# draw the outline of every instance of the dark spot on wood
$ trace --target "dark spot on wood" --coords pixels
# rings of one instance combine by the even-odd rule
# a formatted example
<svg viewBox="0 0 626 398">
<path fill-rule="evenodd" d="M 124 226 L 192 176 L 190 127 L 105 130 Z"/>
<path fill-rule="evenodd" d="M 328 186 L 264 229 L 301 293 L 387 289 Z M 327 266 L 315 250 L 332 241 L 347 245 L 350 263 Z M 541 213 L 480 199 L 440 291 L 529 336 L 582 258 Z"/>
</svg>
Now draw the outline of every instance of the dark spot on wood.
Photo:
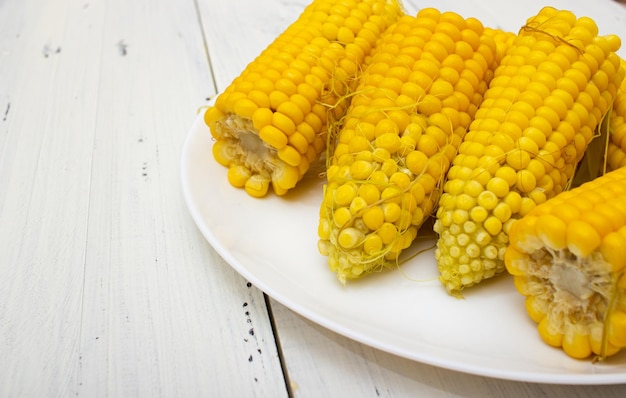
<svg viewBox="0 0 626 398">
<path fill-rule="evenodd" d="M 248 281 L 246 285 L 248 288 L 252 287 L 252 284 L 249 282 Z"/>
<path fill-rule="evenodd" d="M 7 119 L 8 114 L 10 109 L 11 103 L 9 102 L 6 107 L 3 118 L 3 121 L 6 121 Z"/>
<path fill-rule="evenodd" d="M 254 333 L 254 328 L 252 328 L 249 330 L 249 334 L 252 336 L 254 336 L 255 332 Z"/>
<path fill-rule="evenodd" d="M 122 40 L 120 40 L 117 44 L 119 54 L 121 55 L 119 56 L 126 56 L 128 52 L 128 45 Z"/>
<path fill-rule="evenodd" d="M 252 362 L 253 361 L 253 357 L 251 354 L 248 359 L 249 362 Z"/>
<path fill-rule="evenodd" d="M 57 54 L 61 52 L 61 47 L 59 47 L 53 48 L 46 44 L 45 46 L 44 44 L 43 53 L 44 57 L 47 58 L 52 54 Z"/>
<path fill-rule="evenodd" d="M 246 303 L 245 301 L 243 304 L 243 307 L 247 307 L 248 305 L 247 301 Z"/>
</svg>

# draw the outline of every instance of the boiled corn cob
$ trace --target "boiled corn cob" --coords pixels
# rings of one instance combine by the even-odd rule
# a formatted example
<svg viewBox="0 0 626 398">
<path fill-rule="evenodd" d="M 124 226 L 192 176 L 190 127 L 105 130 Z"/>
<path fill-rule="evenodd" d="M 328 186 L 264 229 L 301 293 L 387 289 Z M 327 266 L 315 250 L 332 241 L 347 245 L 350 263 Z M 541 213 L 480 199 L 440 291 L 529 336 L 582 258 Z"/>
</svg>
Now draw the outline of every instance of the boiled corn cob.
<svg viewBox="0 0 626 398">
<path fill-rule="evenodd" d="M 626 166 L 626 80 L 625 78 L 617 92 L 610 115 L 609 126 L 609 139 L 607 153 L 607 170 L 614 170 Z M 622 65 L 626 70 L 626 61 L 622 60 Z"/>
<path fill-rule="evenodd" d="M 601 359 L 614 354 L 626 346 L 626 258 L 623 251 L 626 246 L 626 168 L 622 167 L 555 197 L 537 206 L 510 228 L 510 245 L 505 253 L 506 270 L 513 275 L 516 288 L 525 298 L 525 308 L 532 319 L 537 323 L 540 336 L 549 345 L 561 348 L 573 358 L 586 358 L 594 354 Z"/>
<path fill-rule="evenodd" d="M 434 229 L 439 236 L 435 253 L 442 283 L 450 294 L 459 295 L 461 290 L 504 271 L 503 255 L 508 243 L 508 232 L 513 222 L 526 214 L 535 206 L 565 190 L 599 123 L 611 106 L 617 90 L 624 76 L 619 57 L 615 53 L 621 44 L 617 35 L 598 36 L 598 28 L 592 19 L 585 17 L 576 18 L 572 12 L 545 7 L 521 29 L 500 64 L 448 173 L 438 207 Z"/>
<path fill-rule="evenodd" d="M 397 0 L 314 0 L 292 24 L 251 63 L 244 70 L 216 100 L 215 106 L 207 108 L 204 117 L 214 139 L 213 154 L 218 162 L 228 168 L 228 180 L 234 186 L 243 188 L 253 197 L 264 197 L 271 186 L 275 194 L 282 195 L 294 187 L 325 149 L 327 125 L 342 115 L 342 102 L 360 71 L 360 66 L 375 44 L 380 34 L 403 13 Z"/>
<path fill-rule="evenodd" d="M 471 121 L 495 68 L 496 44 L 491 37 L 483 34 L 483 26 L 477 19 L 466 19 L 455 13 L 426 8 L 413 16 L 405 16 L 383 33 L 362 76 L 340 130 L 328 147 L 327 181 L 320 210 L 318 251 L 328 257 L 328 265 L 342 283 L 399 262 L 400 253 L 409 246 L 416 237 L 418 229 L 431 212 L 438 199 L 441 182 Z"/>
</svg>

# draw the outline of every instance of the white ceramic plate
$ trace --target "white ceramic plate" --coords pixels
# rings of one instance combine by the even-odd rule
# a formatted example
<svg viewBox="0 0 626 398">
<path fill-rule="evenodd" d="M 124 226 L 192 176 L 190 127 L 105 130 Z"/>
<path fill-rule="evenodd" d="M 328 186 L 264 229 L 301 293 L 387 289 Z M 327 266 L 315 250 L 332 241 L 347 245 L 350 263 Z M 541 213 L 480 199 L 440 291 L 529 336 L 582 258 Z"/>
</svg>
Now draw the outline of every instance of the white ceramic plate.
<svg viewBox="0 0 626 398">
<path fill-rule="evenodd" d="M 393 270 L 373 275 L 343 287 L 327 268 L 326 261 L 317 251 L 317 221 L 323 181 L 314 178 L 306 180 L 293 191 L 284 197 L 269 196 L 262 199 L 251 198 L 242 190 L 231 187 L 226 179 L 226 169 L 215 162 L 211 154 L 212 140 L 200 114 L 188 134 L 182 154 L 181 165 L 182 187 L 189 211 L 203 235 L 224 259 L 245 278 L 277 301 L 312 321 L 357 341 L 406 358 L 441 367 L 473 374 L 520 381 L 565 384 L 609 384 L 626 383 L 626 352 L 599 363 L 573 360 L 559 350 L 548 347 L 539 339 L 534 323 L 526 316 L 522 298 L 515 290 L 510 278 L 502 276 L 466 291 L 464 300 L 454 299 L 446 293 L 437 279 L 437 269 L 431 249 L 413 259 L 399 270 Z M 433 242 L 427 242 L 422 245 L 427 248 Z"/>
</svg>

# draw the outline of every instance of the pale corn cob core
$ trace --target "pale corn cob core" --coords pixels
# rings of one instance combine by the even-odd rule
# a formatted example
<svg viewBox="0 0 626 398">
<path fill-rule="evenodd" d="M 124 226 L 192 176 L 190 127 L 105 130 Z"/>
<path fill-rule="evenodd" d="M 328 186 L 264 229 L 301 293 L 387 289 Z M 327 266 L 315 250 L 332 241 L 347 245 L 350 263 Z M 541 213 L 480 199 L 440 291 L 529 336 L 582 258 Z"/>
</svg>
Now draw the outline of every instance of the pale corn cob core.
<svg viewBox="0 0 626 398">
<path fill-rule="evenodd" d="M 506 269 L 513 275 L 517 290 L 526 297 L 526 308 L 529 315 L 538 325 L 539 334 L 546 343 L 561 348 L 569 355 L 576 358 L 584 358 L 594 355 L 603 358 L 614 354 L 626 346 L 626 258 L 623 253 L 626 242 L 626 168 L 621 168 L 555 197 L 536 207 L 512 226 L 510 233 L 510 245 L 505 254 Z"/>
<path fill-rule="evenodd" d="M 568 188 L 577 166 L 602 119 L 612 105 L 617 90 L 624 76 L 619 57 L 615 54 L 621 43 L 617 35 L 599 36 L 595 22 L 587 17 L 576 18 L 571 12 L 545 7 L 535 16 L 530 18 L 509 47 L 500 64 L 448 173 L 437 211 L 434 229 L 439 236 L 435 253 L 442 283 L 450 294 L 459 295 L 461 290 L 501 273 L 504 269 L 503 256 L 509 241 L 508 233 L 512 224 L 539 204 Z"/>
<path fill-rule="evenodd" d="M 626 165 L 626 80 L 625 78 L 617 92 L 610 115 L 609 128 L 609 140 L 607 152 L 607 170 L 615 170 Z M 626 69 L 626 61 L 622 60 L 622 66 Z"/>
<path fill-rule="evenodd" d="M 349 101 L 349 94 L 360 72 L 360 68 L 382 32 L 403 13 L 397 0 L 314 0 L 292 24 L 251 63 L 246 68 L 216 100 L 216 104 L 205 111 L 205 120 L 214 139 L 213 156 L 221 164 L 228 168 L 228 179 L 232 186 L 244 188 L 253 197 L 264 197 L 270 188 L 280 196 L 294 188 L 325 150 L 327 128 L 341 118 Z"/>
<path fill-rule="evenodd" d="M 465 19 L 454 13 L 429 8 L 421 10 L 416 16 L 404 16 L 384 32 L 364 71 L 345 117 L 341 119 L 341 129 L 332 137 L 328 147 L 327 182 L 320 211 L 318 251 L 328 257 L 328 265 L 342 283 L 399 263 L 400 254 L 416 239 L 418 229 L 429 216 L 438 200 L 442 180 L 473 117 L 495 67 L 496 45 L 491 35 L 483 35 L 483 25 L 476 19 Z"/>
</svg>

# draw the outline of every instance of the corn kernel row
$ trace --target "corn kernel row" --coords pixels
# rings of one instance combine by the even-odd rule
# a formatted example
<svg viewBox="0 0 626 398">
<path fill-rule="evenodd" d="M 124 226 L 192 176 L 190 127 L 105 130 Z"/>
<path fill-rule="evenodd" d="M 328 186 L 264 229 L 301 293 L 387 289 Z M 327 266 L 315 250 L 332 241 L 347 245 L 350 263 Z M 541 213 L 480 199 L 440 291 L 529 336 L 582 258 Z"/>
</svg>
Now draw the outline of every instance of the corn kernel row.
<svg viewBox="0 0 626 398">
<path fill-rule="evenodd" d="M 617 92 L 610 115 L 609 128 L 609 139 L 606 157 L 607 166 L 607 170 L 615 170 L 626 165 L 626 80 L 625 78 Z M 622 66 L 626 70 L 626 61 L 622 60 Z"/>
</svg>

